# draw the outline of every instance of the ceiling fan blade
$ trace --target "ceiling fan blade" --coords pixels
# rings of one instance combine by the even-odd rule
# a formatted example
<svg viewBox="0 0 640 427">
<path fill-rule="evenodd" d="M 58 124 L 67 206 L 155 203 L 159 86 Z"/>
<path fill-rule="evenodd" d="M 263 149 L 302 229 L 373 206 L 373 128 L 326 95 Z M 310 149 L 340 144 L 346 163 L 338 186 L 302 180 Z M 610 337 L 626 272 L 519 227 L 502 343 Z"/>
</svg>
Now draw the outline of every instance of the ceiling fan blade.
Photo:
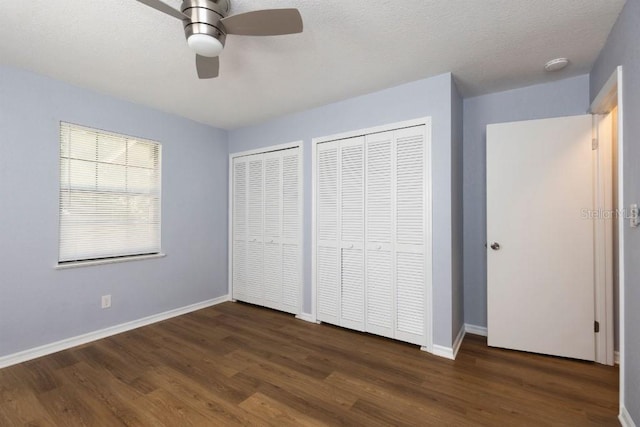
<svg viewBox="0 0 640 427">
<path fill-rule="evenodd" d="M 181 20 L 189 17 L 183 14 L 182 12 L 175 9 L 163 2 L 159 0 L 136 0 L 139 2 L 159 11 Z"/>
<path fill-rule="evenodd" d="M 270 36 L 300 33 L 303 31 L 303 22 L 299 11 L 292 8 L 290 9 L 273 9 L 253 11 L 230 16 L 220 20 L 223 25 L 227 34 L 254 36 Z"/>
<path fill-rule="evenodd" d="M 205 57 L 200 55 L 196 55 L 196 66 L 199 79 L 207 79 L 214 78 L 218 77 L 219 73 L 219 57 Z"/>
</svg>

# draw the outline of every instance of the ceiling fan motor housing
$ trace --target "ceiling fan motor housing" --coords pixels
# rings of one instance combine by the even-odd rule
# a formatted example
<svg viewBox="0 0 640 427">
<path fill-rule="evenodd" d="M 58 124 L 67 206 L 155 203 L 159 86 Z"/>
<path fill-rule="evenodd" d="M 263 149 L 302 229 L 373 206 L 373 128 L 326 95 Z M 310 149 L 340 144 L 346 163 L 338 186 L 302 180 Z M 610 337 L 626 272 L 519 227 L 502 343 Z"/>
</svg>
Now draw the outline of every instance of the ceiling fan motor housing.
<svg viewBox="0 0 640 427">
<path fill-rule="evenodd" d="M 224 46 L 226 39 L 226 34 L 220 20 L 228 15 L 230 7 L 229 0 L 184 0 L 181 7 L 181 12 L 191 18 L 183 20 L 186 39 L 195 34 L 201 34 L 210 36 L 216 38 Z"/>
</svg>

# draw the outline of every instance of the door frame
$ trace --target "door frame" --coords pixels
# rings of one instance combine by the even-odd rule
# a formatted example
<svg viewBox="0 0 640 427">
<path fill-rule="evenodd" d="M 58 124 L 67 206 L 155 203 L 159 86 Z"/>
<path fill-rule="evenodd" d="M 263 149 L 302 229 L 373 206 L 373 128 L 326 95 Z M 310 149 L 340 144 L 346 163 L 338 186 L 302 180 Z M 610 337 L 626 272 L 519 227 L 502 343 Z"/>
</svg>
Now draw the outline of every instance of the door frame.
<svg viewBox="0 0 640 427">
<path fill-rule="evenodd" d="M 426 176 L 428 182 L 426 186 L 425 208 L 429 213 L 429 220 L 425 225 L 425 235 L 426 287 L 425 291 L 427 316 L 425 316 L 426 345 L 422 346 L 421 350 L 433 353 L 433 329 L 434 321 L 433 298 L 433 267 L 432 224 L 433 220 L 432 187 L 432 151 L 433 139 L 431 117 L 426 117 L 392 123 L 319 137 L 313 138 L 311 147 L 312 155 L 311 182 L 312 191 L 311 258 L 311 313 L 307 320 L 317 323 L 317 280 L 316 245 L 317 217 L 316 213 L 317 205 L 317 149 L 319 144 L 377 133 L 387 132 L 405 128 L 425 125 L 430 131 L 426 155 L 430 163 L 426 165 Z"/>
<path fill-rule="evenodd" d="M 298 307 L 296 315 L 303 313 L 304 301 L 304 265 L 303 250 L 304 239 L 303 232 L 304 210 L 303 177 L 304 141 L 300 140 L 298 141 L 239 152 L 234 152 L 229 154 L 228 175 L 229 179 L 228 198 L 228 292 L 230 300 L 236 302 L 233 298 L 233 208 L 234 187 L 233 170 L 233 165 L 234 159 L 247 156 L 285 150 L 294 148 L 298 148 L 298 195 L 299 217 L 298 245 L 298 273 L 300 278 Z"/>
<path fill-rule="evenodd" d="M 618 170 L 617 183 L 618 198 L 614 205 L 618 212 L 625 212 L 624 187 L 624 145 L 623 66 L 618 66 L 593 100 L 589 111 L 593 114 L 609 114 L 616 106 L 618 110 L 616 131 L 617 135 L 617 166 Z M 625 272 L 624 267 L 625 263 L 624 242 L 625 218 L 621 217 L 618 223 L 618 281 L 619 303 L 618 313 L 619 325 L 618 331 L 619 335 L 619 372 L 620 376 L 619 387 L 620 415 L 624 409 L 625 371 Z M 603 242 L 596 243 L 603 244 Z"/>
</svg>

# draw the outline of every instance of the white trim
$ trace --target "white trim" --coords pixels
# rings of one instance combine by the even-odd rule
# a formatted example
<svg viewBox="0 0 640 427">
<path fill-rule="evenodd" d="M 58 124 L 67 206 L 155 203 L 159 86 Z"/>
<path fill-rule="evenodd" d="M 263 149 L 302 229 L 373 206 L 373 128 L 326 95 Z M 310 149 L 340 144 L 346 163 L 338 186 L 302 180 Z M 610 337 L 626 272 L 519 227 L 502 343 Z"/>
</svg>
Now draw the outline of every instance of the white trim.
<svg viewBox="0 0 640 427">
<path fill-rule="evenodd" d="M 312 323 L 319 323 L 316 318 L 313 314 L 302 312 L 295 316 L 296 318 L 297 319 Z"/>
<path fill-rule="evenodd" d="M 636 425 L 630 414 L 624 405 L 621 405 L 620 409 L 619 420 L 622 426 L 623 427 L 636 427 Z"/>
<path fill-rule="evenodd" d="M 270 152 L 289 149 L 298 147 L 302 147 L 304 141 L 301 140 L 288 143 L 274 145 L 256 149 L 240 152 L 236 152 L 230 153 L 230 159 L 258 154 L 262 154 Z"/>
<path fill-rule="evenodd" d="M 233 187 L 234 179 L 233 162 L 235 158 L 244 157 L 259 154 L 263 154 L 297 148 L 298 150 L 298 193 L 299 215 L 298 259 L 300 285 L 300 291 L 298 305 L 296 314 L 302 314 L 304 305 L 304 258 L 303 254 L 304 248 L 304 175 L 303 171 L 304 167 L 304 139 L 292 142 L 269 146 L 257 149 L 231 153 L 229 155 L 229 166 L 228 213 L 228 292 L 231 299 L 233 296 Z M 258 302 L 246 301 L 260 305 L 262 305 Z"/>
<path fill-rule="evenodd" d="M 426 125 L 430 124 L 430 117 L 424 117 L 416 119 L 392 123 L 374 127 L 360 129 L 326 136 L 313 138 L 312 141 L 312 145 L 315 149 L 316 144 L 327 142 L 363 136 L 411 127 Z"/>
<path fill-rule="evenodd" d="M 619 351 L 615 351 L 614 354 L 614 361 L 615 365 L 619 365 L 620 363 L 620 355 Z"/>
<path fill-rule="evenodd" d="M 5 356 L 0 357 L 0 369 L 61 351 L 108 337 L 145 326 L 216 305 L 224 302 L 229 301 L 229 295 L 220 297 L 197 303 L 139 319 L 73 337 Z"/>
<path fill-rule="evenodd" d="M 468 324 L 464 325 L 465 332 L 466 334 L 470 334 L 475 335 L 486 337 L 488 336 L 488 332 L 487 327 L 480 326 Z"/>
<path fill-rule="evenodd" d="M 625 207 L 624 190 L 624 113 L 623 66 L 618 66 L 596 97 L 591 105 L 590 112 L 595 113 L 608 113 L 617 103 L 618 111 L 618 124 L 617 128 L 618 138 L 618 195 L 617 208 L 624 212 Z M 623 413 L 625 398 L 625 285 L 625 265 L 624 236 L 626 221 L 622 220 L 619 223 L 618 235 L 618 269 L 619 277 L 618 281 L 619 303 L 618 315 L 619 323 L 619 352 L 620 363 L 619 400 L 621 404 L 621 418 Z"/>
<path fill-rule="evenodd" d="M 448 347 L 435 344 L 433 344 L 431 353 L 436 356 L 437 356 L 452 360 L 455 360 L 454 351 L 452 347 Z M 425 347 L 421 347 L 421 351 L 429 352 L 429 350 Z"/>
<path fill-rule="evenodd" d="M 158 254 L 140 255 L 135 255 L 122 257 L 103 259 L 87 261 L 81 261 L 69 262 L 58 264 L 53 267 L 57 270 L 60 270 L 83 267 L 117 263 L 153 259 L 166 257 L 166 254 L 162 253 Z"/>
<path fill-rule="evenodd" d="M 463 341 L 466 334 L 466 330 L 465 325 L 462 325 L 453 343 L 453 357 L 455 361 L 455 357 L 456 358 Z"/>
</svg>

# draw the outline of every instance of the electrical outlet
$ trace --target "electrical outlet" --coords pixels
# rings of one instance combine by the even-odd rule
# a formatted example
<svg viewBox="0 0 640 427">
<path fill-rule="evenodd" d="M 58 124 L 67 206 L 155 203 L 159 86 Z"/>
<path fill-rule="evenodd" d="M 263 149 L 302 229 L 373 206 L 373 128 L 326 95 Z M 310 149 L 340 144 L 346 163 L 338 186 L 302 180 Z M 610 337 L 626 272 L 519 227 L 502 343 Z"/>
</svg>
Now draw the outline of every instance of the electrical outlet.
<svg viewBox="0 0 640 427">
<path fill-rule="evenodd" d="M 105 295 L 101 297 L 101 305 L 102 309 L 106 309 L 111 307 L 111 295 Z"/>
</svg>

